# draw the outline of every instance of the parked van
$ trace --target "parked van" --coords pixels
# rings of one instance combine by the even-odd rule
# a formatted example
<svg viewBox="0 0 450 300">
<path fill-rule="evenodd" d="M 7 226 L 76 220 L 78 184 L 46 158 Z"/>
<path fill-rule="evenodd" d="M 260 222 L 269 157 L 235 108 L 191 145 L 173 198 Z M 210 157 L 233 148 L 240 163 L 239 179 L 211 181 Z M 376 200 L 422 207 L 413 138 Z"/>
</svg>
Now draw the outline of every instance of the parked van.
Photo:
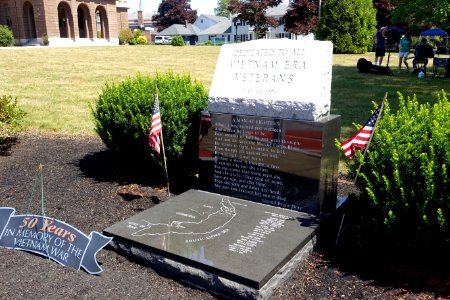
<svg viewBox="0 0 450 300">
<path fill-rule="evenodd" d="M 170 36 L 155 36 L 155 44 L 158 45 L 170 45 L 172 40 L 172 37 Z"/>
</svg>

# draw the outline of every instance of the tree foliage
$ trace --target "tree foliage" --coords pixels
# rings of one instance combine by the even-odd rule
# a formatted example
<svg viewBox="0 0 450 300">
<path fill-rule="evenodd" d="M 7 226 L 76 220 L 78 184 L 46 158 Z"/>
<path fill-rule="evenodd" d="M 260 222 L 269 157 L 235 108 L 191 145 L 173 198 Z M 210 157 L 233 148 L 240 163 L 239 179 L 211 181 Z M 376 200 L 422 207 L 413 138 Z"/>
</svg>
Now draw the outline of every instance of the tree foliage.
<svg viewBox="0 0 450 300">
<path fill-rule="evenodd" d="M 376 10 L 377 11 L 376 16 L 377 23 L 379 27 L 392 25 L 391 20 L 391 14 L 394 9 L 394 7 L 391 1 L 392 0 L 373 0 L 373 5 Z"/>
<path fill-rule="evenodd" d="M 316 31 L 319 22 L 318 9 L 319 4 L 317 0 L 296 0 L 289 5 L 287 12 L 284 17 L 285 21 L 285 31 L 298 34 L 308 34 Z"/>
<path fill-rule="evenodd" d="M 157 31 L 161 31 L 169 27 L 174 24 L 185 24 L 185 22 L 192 23 L 197 19 L 197 11 L 192 9 L 190 5 L 190 0 L 162 0 L 158 8 L 158 12 L 151 19 L 156 23 Z"/>
<path fill-rule="evenodd" d="M 323 6 L 317 33 L 317 38 L 321 40 L 328 40 L 334 42 L 334 53 L 364 53 L 372 47 L 373 37 L 376 32 L 376 11 L 373 7 L 372 0 L 327 0 Z"/>
<path fill-rule="evenodd" d="M 215 15 L 220 16 L 228 17 L 231 13 L 229 9 L 228 8 L 230 1 L 231 0 L 219 0 L 217 4 L 217 7 L 214 9 Z"/>
<path fill-rule="evenodd" d="M 450 2 L 447 0 L 392 0 L 395 9 L 392 13 L 392 20 L 394 24 L 404 24 L 408 26 L 415 25 L 421 25 L 427 27 L 436 26 L 446 28 L 450 26 Z"/>
<path fill-rule="evenodd" d="M 247 22 L 250 26 L 254 26 L 254 31 L 257 38 L 261 38 L 264 37 L 270 27 L 278 27 L 278 20 L 272 17 L 266 16 L 266 9 L 270 7 L 275 7 L 279 5 L 283 0 L 245 0 L 247 1 L 239 0 L 230 0 L 230 3 L 228 7 L 229 10 L 237 15 L 233 19 L 233 21 L 241 20 Z"/>
</svg>

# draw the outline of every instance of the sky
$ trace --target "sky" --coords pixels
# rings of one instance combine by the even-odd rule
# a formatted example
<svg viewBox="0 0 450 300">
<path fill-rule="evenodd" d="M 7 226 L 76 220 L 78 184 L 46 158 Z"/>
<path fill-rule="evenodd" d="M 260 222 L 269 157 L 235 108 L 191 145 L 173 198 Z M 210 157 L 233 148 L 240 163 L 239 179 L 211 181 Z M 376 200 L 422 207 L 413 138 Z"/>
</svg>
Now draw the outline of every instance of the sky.
<svg viewBox="0 0 450 300">
<path fill-rule="evenodd" d="M 142 1 L 142 4 L 144 13 L 150 13 L 157 12 L 158 7 L 161 2 L 161 0 L 128 0 L 128 4 L 130 8 L 129 11 L 130 13 L 138 11 L 140 1 Z M 203 14 L 207 14 L 214 15 L 214 8 L 217 7 L 218 0 L 191 0 L 190 5 L 191 3 L 191 8 L 197 10 L 197 15 Z M 288 4 L 288 0 L 283 0 L 283 4 Z"/>
</svg>

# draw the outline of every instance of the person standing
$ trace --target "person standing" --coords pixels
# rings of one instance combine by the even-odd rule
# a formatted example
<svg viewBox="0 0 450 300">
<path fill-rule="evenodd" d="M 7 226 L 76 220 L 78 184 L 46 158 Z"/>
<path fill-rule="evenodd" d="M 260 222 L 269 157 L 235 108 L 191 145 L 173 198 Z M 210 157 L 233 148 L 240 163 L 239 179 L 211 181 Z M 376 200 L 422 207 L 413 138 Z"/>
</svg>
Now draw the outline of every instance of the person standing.
<svg viewBox="0 0 450 300">
<path fill-rule="evenodd" d="M 379 31 L 376 34 L 375 54 L 375 60 L 374 65 L 381 65 L 384 57 L 385 55 L 385 40 L 387 29 L 387 27 L 381 27 Z"/>
<path fill-rule="evenodd" d="M 410 48 L 411 40 L 408 32 L 408 34 L 402 36 L 399 43 L 399 57 L 398 72 L 400 73 L 402 65 L 403 62 L 406 67 L 408 73 L 409 71 L 409 66 L 407 62 L 408 57 L 410 53 Z"/>
</svg>

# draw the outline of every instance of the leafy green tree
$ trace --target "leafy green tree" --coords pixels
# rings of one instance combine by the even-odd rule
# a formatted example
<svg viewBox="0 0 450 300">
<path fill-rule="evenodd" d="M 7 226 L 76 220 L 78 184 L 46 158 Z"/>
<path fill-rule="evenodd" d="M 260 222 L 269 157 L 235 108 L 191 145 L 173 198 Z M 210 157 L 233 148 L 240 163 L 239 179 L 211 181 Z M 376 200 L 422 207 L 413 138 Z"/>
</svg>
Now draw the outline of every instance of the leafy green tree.
<svg viewBox="0 0 450 300">
<path fill-rule="evenodd" d="M 285 21 L 285 31 L 297 34 L 308 34 L 316 31 L 319 22 L 318 9 L 319 4 L 317 0 L 296 0 L 290 4 L 287 12 L 284 17 Z"/>
<path fill-rule="evenodd" d="M 257 38 L 261 38 L 264 37 L 270 27 L 274 27 L 278 26 L 278 20 L 272 17 L 267 16 L 265 12 L 267 8 L 272 7 L 276 7 L 283 1 L 281 0 L 231 0 L 228 8 L 231 12 L 237 14 L 233 19 L 233 21 L 241 20 L 247 22 L 250 26 L 254 26 L 255 33 Z"/>
<path fill-rule="evenodd" d="M 190 5 L 190 0 L 162 0 L 158 8 L 158 13 L 153 16 L 152 19 L 156 24 L 158 32 L 163 30 L 169 27 L 174 24 L 178 24 L 193 23 L 197 18 L 197 11 L 192 9 Z"/>
<path fill-rule="evenodd" d="M 426 27 L 436 26 L 446 28 L 450 25 L 450 2 L 447 0 L 391 0 L 396 9 L 392 13 L 392 20 L 394 24 L 405 24 L 409 26 L 414 25 L 423 25 Z"/>
<path fill-rule="evenodd" d="M 364 53 L 372 47 L 373 37 L 376 32 L 376 11 L 373 7 L 372 0 L 327 0 L 323 6 L 317 33 L 317 38 L 321 40 L 328 40 L 334 42 L 334 53 Z"/>
<path fill-rule="evenodd" d="M 228 17 L 231 13 L 229 9 L 228 8 L 230 0 L 219 0 L 217 4 L 217 7 L 214 9 L 215 15 L 220 16 Z"/>
</svg>

